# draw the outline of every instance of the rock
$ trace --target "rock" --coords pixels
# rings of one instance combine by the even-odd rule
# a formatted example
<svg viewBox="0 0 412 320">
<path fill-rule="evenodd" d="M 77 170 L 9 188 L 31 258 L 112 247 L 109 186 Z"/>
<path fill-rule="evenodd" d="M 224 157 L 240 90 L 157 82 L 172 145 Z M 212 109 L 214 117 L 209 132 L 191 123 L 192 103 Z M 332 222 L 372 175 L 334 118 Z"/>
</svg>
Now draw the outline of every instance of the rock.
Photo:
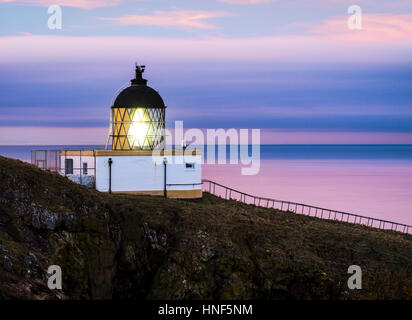
<svg viewBox="0 0 412 320">
<path fill-rule="evenodd" d="M 95 183 L 95 179 L 94 176 L 90 175 L 84 175 L 80 176 L 79 174 L 70 174 L 65 176 L 67 177 L 67 178 L 76 183 L 79 184 L 83 185 L 89 188 L 93 188 Z"/>
<path fill-rule="evenodd" d="M 31 266 L 35 266 L 37 263 L 37 258 L 33 253 L 29 253 L 29 255 L 24 258 L 24 263 L 27 264 L 25 265 L 29 267 Z"/>
<path fill-rule="evenodd" d="M 145 236 L 146 239 L 149 240 L 151 248 L 154 249 L 161 251 L 165 251 L 167 243 L 167 238 L 166 234 L 161 234 L 158 238 L 158 233 L 154 230 L 149 228 L 148 223 L 144 221 L 143 226 L 143 232 Z M 160 237 L 160 242 L 159 240 Z"/>
<path fill-rule="evenodd" d="M 36 210 L 34 214 L 32 216 L 32 225 L 37 229 L 44 229 L 53 230 L 56 228 L 58 220 L 58 216 L 56 213 L 46 210 L 44 211 Z"/>
<path fill-rule="evenodd" d="M 162 234 L 160 237 L 160 244 L 162 247 L 166 247 L 167 245 L 167 236 L 166 234 Z"/>
<path fill-rule="evenodd" d="M 215 251 L 210 249 L 205 249 L 207 248 L 203 249 L 202 249 L 201 253 L 201 257 L 200 259 L 205 262 L 209 260 L 209 259 L 215 255 Z"/>
<path fill-rule="evenodd" d="M 13 268 L 13 264 L 8 256 L 4 256 L 4 260 L 3 264 L 5 269 L 9 272 L 11 272 Z"/>
<path fill-rule="evenodd" d="M 198 238 L 203 239 L 207 238 L 209 235 L 206 231 L 200 230 L 198 230 L 197 234 Z"/>
<path fill-rule="evenodd" d="M 8 252 L 7 248 L 5 246 L 1 245 L 0 246 L 0 251 L 4 253 L 5 254 L 9 253 Z"/>
<path fill-rule="evenodd" d="M 134 263 L 136 258 L 135 255 L 134 248 L 130 245 L 129 244 L 126 248 L 125 257 L 126 261 L 131 264 L 133 264 Z"/>
<path fill-rule="evenodd" d="M 63 224 L 65 228 L 70 229 L 74 227 L 75 223 L 75 215 L 66 212 L 66 213 L 63 214 L 62 223 Z"/>
</svg>

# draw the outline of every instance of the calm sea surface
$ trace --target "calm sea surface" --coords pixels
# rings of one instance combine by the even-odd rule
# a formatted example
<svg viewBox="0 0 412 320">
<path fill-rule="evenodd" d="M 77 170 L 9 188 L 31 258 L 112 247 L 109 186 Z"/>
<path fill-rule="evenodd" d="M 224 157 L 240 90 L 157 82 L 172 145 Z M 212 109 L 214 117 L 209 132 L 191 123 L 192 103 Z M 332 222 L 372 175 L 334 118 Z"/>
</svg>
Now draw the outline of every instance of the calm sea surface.
<svg viewBox="0 0 412 320">
<path fill-rule="evenodd" d="M 241 175 L 242 163 L 220 165 L 204 164 L 203 169 L 203 177 L 251 194 L 285 200 L 293 201 L 385 219 L 412 225 L 412 145 L 262 145 L 260 152 L 260 170 L 257 175 L 249 176 Z M 0 155 L 16 158 L 26 161 L 30 161 L 30 149 L 90 149 L 97 148 L 101 149 L 105 146 L 0 146 Z"/>
</svg>

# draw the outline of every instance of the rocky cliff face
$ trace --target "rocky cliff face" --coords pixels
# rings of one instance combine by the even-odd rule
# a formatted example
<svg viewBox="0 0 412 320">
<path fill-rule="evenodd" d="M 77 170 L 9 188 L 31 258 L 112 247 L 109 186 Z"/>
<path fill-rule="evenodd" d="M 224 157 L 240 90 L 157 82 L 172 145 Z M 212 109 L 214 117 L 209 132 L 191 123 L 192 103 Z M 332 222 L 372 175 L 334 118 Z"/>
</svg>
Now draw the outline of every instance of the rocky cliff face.
<svg viewBox="0 0 412 320">
<path fill-rule="evenodd" d="M 342 299 L 383 298 L 412 299 L 412 242 L 409 236 L 342 223 L 326 221 L 222 200 L 207 194 L 201 204 L 152 197 L 109 195 L 97 192 L 71 182 L 67 178 L 43 171 L 28 164 L 0 157 L 0 298 L 37 299 L 304 299 Z M 347 286 L 347 268 L 353 264 L 361 266 L 363 274 L 363 290 L 349 290 Z M 63 280 L 63 290 L 50 290 L 47 286 L 47 268 L 51 265 L 61 265 Z"/>
</svg>

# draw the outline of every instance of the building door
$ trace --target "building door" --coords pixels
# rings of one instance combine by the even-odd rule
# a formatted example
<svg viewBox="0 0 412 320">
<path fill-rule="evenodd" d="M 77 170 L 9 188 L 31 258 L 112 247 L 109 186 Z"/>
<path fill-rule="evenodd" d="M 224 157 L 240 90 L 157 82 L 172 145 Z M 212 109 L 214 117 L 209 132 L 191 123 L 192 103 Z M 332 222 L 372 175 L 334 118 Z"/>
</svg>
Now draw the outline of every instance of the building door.
<svg viewBox="0 0 412 320">
<path fill-rule="evenodd" d="M 73 174 L 73 159 L 65 159 L 65 174 Z"/>
</svg>

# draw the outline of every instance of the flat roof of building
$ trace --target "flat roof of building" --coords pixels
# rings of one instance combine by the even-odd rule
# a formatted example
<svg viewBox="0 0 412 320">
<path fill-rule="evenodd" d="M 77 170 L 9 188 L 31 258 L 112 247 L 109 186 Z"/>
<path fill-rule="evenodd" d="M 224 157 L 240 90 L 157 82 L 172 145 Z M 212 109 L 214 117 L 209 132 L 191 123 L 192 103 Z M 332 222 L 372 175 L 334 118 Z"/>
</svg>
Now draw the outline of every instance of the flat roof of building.
<svg viewBox="0 0 412 320">
<path fill-rule="evenodd" d="M 180 149 L 167 149 L 163 150 L 60 150 L 60 155 L 64 156 L 126 156 L 148 156 L 183 155 L 200 155 L 202 154 L 201 150 L 197 149 L 188 149 L 184 150 Z"/>
</svg>

